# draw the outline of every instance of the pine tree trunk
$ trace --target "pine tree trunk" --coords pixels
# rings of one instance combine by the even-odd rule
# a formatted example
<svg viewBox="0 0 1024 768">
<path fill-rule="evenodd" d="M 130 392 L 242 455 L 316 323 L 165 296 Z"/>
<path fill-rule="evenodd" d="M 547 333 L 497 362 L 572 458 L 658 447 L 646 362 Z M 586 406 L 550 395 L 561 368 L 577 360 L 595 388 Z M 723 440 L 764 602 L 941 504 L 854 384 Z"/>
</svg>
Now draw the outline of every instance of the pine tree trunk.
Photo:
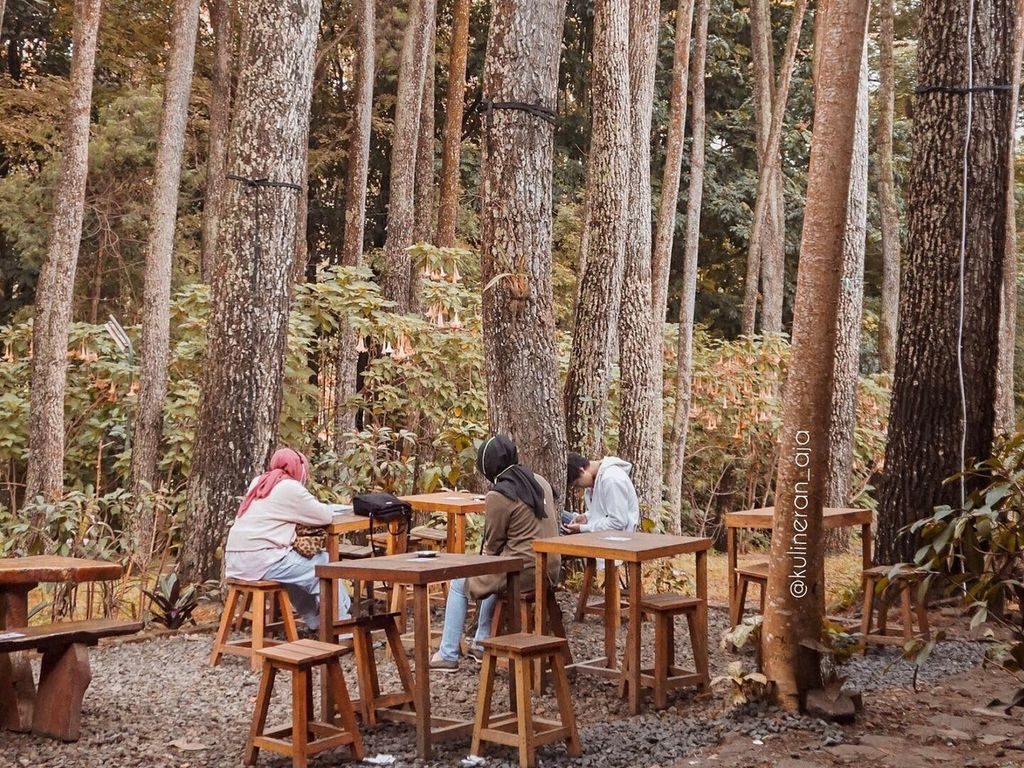
<svg viewBox="0 0 1024 768">
<path fill-rule="evenodd" d="M 390 164 L 391 169 L 386 240 L 384 250 L 384 265 L 381 283 L 384 296 L 396 304 L 395 310 L 400 313 L 408 312 L 410 304 L 410 279 L 411 257 L 407 250 L 413 243 L 415 208 L 416 155 L 420 128 L 420 114 L 425 75 L 423 65 L 429 30 L 433 25 L 435 0 L 410 0 L 408 18 L 402 47 Z"/>
<path fill-rule="evenodd" d="M 901 283 L 900 318 L 884 473 L 880 487 L 876 559 L 881 563 L 912 560 L 916 541 L 900 532 L 906 525 L 930 514 L 937 504 L 961 505 L 961 484 L 942 482 L 961 469 L 962 462 L 988 457 L 993 437 L 1000 290 L 1005 252 L 1011 104 L 1008 91 L 960 95 L 935 92 L 920 94 L 915 102 L 908 246 Z M 967 79 L 967 3 L 939 0 L 921 7 L 917 82 L 923 85 L 964 85 Z M 977 0 L 973 76 L 977 85 L 1011 82 L 1015 0 Z M 965 199 L 967 208 L 967 257 L 963 263 L 965 312 L 960 326 L 961 215 Z M 967 191 L 962 187 L 963 159 L 968 106 L 973 100 L 973 123 L 968 152 L 969 179 Z M 964 410 L 959 376 L 958 349 L 962 352 L 966 406 Z"/>
<path fill-rule="evenodd" d="M 314 58 L 319 22 L 319 1 L 297 0 L 284 6 L 272 0 L 251 0 L 240 7 L 241 37 L 237 108 L 232 124 L 227 167 L 231 175 L 293 186 L 254 187 L 234 180 L 225 187 L 221 237 L 224 244 L 223 278 L 214 282 L 200 392 L 198 425 L 187 492 L 188 520 L 179 557 L 179 568 L 185 583 L 218 576 L 217 552 L 248 481 L 262 469 L 275 443 L 280 411 L 299 191 L 308 136 Z"/>
<path fill-rule="evenodd" d="M 1016 177 L 1016 129 L 1021 79 L 1021 66 L 1024 53 L 1024 0 L 1017 0 L 1017 19 L 1014 37 L 1012 93 L 1012 105 L 1009 121 L 1011 141 L 1007 182 L 1006 241 L 1005 246 L 1000 309 L 996 415 L 995 430 L 1002 434 L 1012 434 L 1016 429 L 1016 420 L 1014 390 L 1014 355 L 1017 331 L 1017 309 L 1018 305 L 1017 282 L 1019 272 L 1015 193 Z"/>
<path fill-rule="evenodd" d="M 894 43 L 894 0 L 880 0 L 878 8 L 879 18 L 879 78 L 877 131 L 878 195 L 882 256 L 882 280 L 878 346 L 881 371 L 892 372 L 895 361 L 895 348 L 899 313 L 900 253 L 900 225 L 893 166 L 893 131 L 895 86 Z"/>
<path fill-rule="evenodd" d="M 421 96 L 420 120 L 415 175 L 413 242 L 418 243 L 432 243 L 433 237 L 435 127 L 435 78 L 436 16 L 428 29 L 424 65 L 424 84 Z M 410 312 L 419 314 L 421 305 L 420 267 L 410 261 Z"/>
<path fill-rule="evenodd" d="M 533 114 L 515 110 L 496 110 L 490 128 L 484 127 L 481 177 L 482 280 L 486 286 L 499 274 L 512 271 L 524 274 L 529 295 L 511 292 L 515 282 L 501 278 L 482 294 L 483 330 L 490 430 L 511 435 L 518 447 L 521 460 L 549 480 L 560 502 L 565 475 L 565 451 L 564 416 L 559 393 L 552 279 L 552 196 L 553 126 Z M 484 68 L 483 94 L 485 101 L 538 103 L 553 111 L 557 102 L 559 56 L 566 0 L 494 0 Z"/>
<path fill-rule="evenodd" d="M 628 17 L 613 0 L 595 0 L 592 81 L 592 122 L 591 145 L 587 164 L 586 209 L 582 239 L 580 276 L 573 339 L 565 391 L 567 434 L 570 448 L 590 456 L 602 453 L 608 408 L 608 399 L 616 348 L 616 335 L 622 286 L 629 180 L 630 144 L 630 111 L 628 65 Z"/>
<path fill-rule="evenodd" d="M 866 31 L 868 0 L 849 0 L 830 6 L 821 38 L 826 55 L 821 60 L 815 84 L 815 119 L 795 303 L 791 360 L 785 391 L 766 611 L 762 633 L 766 676 L 775 683 L 776 701 L 787 710 L 802 707 L 806 692 L 821 685 L 821 673 L 818 654 L 800 643 L 820 641 L 824 614 L 822 517 L 827 481 L 828 447 L 844 233 L 846 225 L 858 90 Z"/>
<path fill-rule="evenodd" d="M 441 247 L 451 247 L 455 245 L 459 205 L 461 149 L 469 34 L 470 0 L 454 0 L 447 93 L 446 99 L 437 232 L 436 244 Z"/>
<path fill-rule="evenodd" d="M 622 293 L 618 321 L 620 352 L 620 409 L 618 454 L 633 465 L 631 477 L 638 494 L 642 519 L 658 520 L 661 515 L 662 481 L 662 384 L 655 363 L 656 352 L 652 310 L 651 131 L 660 3 L 656 0 L 631 0 L 629 11 L 629 84 L 632 97 L 627 222 Z"/>
<path fill-rule="evenodd" d="M 233 0 L 214 0 L 210 5 L 211 20 L 215 38 L 214 61 L 209 110 L 207 174 L 201 221 L 201 244 L 200 271 L 203 282 L 212 283 L 217 273 L 219 214 L 219 207 L 226 181 L 224 177 L 232 99 L 232 55 L 234 35 L 233 26 Z"/>
<path fill-rule="evenodd" d="M 807 0 L 795 0 L 778 81 L 772 106 L 771 123 L 765 150 L 766 173 L 760 173 L 748 246 L 747 269 L 741 317 L 741 334 L 748 336 L 754 334 L 755 326 L 763 233 L 768 223 L 772 200 L 777 197 L 772 192 L 775 185 L 782 181 L 776 181 L 777 173 L 781 168 L 781 144 L 785 112 L 800 35 L 807 6 Z M 775 157 L 780 159 L 778 165 L 774 161 Z"/>
<path fill-rule="evenodd" d="M 46 258 L 41 269 L 36 290 L 30 402 L 29 453 L 26 480 L 26 499 L 42 495 L 49 499 L 57 499 L 63 491 L 64 422 L 68 338 L 72 312 L 74 285 L 81 237 L 88 162 L 91 99 L 101 0 L 75 0 L 72 27 L 72 54 L 68 108 Z"/>
<path fill-rule="evenodd" d="M 176 0 L 174 5 L 160 129 L 154 174 L 148 247 L 145 267 L 140 366 L 140 387 L 131 456 L 132 489 L 138 499 L 149 489 L 156 489 L 159 479 L 158 467 L 170 348 L 170 306 L 175 227 L 177 215 L 179 186 L 199 18 L 199 0 Z M 139 562 L 145 562 L 151 554 L 154 522 L 151 505 L 141 505 L 140 513 L 129 518 L 132 553 Z"/>
<path fill-rule="evenodd" d="M 867 48 L 862 57 L 860 78 L 856 101 L 854 140 L 847 207 L 847 218 L 843 241 L 841 282 L 836 340 L 833 393 L 829 431 L 828 471 L 825 507 L 847 507 L 850 503 L 850 483 L 853 460 L 864 285 L 864 263 L 866 243 L 869 134 Z M 826 552 L 845 551 L 849 541 L 849 528 L 838 528 L 825 532 Z"/>
<path fill-rule="evenodd" d="M 693 335 L 701 214 L 705 171 L 706 131 L 705 80 L 710 0 L 696 0 L 690 86 L 692 121 L 691 131 L 692 137 L 690 160 L 686 228 L 679 319 L 679 329 L 677 353 L 676 402 L 669 442 L 669 459 L 666 473 L 668 532 L 678 534 L 681 530 L 681 488 L 691 402 L 693 363 Z"/>
</svg>

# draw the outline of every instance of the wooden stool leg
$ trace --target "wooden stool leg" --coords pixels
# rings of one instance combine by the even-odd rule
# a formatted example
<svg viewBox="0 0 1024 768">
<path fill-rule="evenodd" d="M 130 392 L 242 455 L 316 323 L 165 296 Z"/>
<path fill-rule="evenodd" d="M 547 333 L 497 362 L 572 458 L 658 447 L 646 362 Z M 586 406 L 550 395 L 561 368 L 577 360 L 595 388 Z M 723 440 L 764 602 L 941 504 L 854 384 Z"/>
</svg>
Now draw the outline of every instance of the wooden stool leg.
<svg viewBox="0 0 1024 768">
<path fill-rule="evenodd" d="M 863 645 L 863 652 L 866 656 L 868 646 L 867 637 L 871 632 L 873 620 L 873 614 L 875 606 L 874 582 L 870 579 L 863 579 L 863 586 L 864 596 L 863 603 L 861 625 L 861 633 Z"/>
<path fill-rule="evenodd" d="M 414 691 L 414 680 L 408 659 L 405 654 L 402 643 L 400 631 L 394 622 L 389 622 L 385 630 L 388 646 L 392 651 L 394 661 L 404 692 L 411 695 Z M 411 700 L 407 707 L 414 709 L 414 704 Z"/>
<path fill-rule="evenodd" d="M 518 706 L 517 710 L 518 740 L 520 768 L 534 768 L 536 760 L 536 746 L 534 742 L 530 679 L 530 665 L 518 657 L 515 661 L 515 687 Z"/>
<path fill-rule="evenodd" d="M 289 596 L 286 590 L 282 589 L 276 593 L 276 599 L 281 615 L 284 628 L 285 637 L 288 642 L 293 642 L 298 640 L 298 631 Z"/>
<path fill-rule="evenodd" d="M 901 615 L 903 626 L 903 636 L 905 641 L 909 641 L 913 639 L 913 615 L 911 597 L 911 587 L 907 581 L 903 579 L 900 591 Z"/>
<path fill-rule="evenodd" d="M 666 614 L 657 614 L 655 622 L 655 637 L 654 706 L 657 710 L 667 707 L 667 683 L 670 667 L 674 662 L 674 653 L 673 620 L 671 616 Z"/>
<path fill-rule="evenodd" d="M 241 632 L 248 613 L 249 614 L 251 624 L 251 615 L 250 611 L 254 592 L 250 589 L 245 589 L 241 596 L 241 604 L 236 616 L 234 617 L 233 628 L 235 632 Z"/>
<path fill-rule="evenodd" d="M 256 701 L 256 707 L 247 742 L 244 755 L 244 764 L 249 765 L 255 765 L 258 757 L 259 749 L 255 744 L 256 738 L 263 735 L 265 725 L 270 704 L 276 671 L 269 661 L 264 661 L 262 675 Z"/>
<path fill-rule="evenodd" d="M 483 659 L 475 725 L 472 738 L 470 755 L 482 756 L 482 746 L 481 735 L 483 730 L 489 727 L 490 723 L 491 709 L 495 677 L 496 656 L 487 651 Z"/>
<path fill-rule="evenodd" d="M 918 596 L 916 593 L 919 585 L 915 585 L 915 594 L 914 596 L 915 606 L 918 622 L 918 630 L 922 637 L 926 642 L 931 640 L 930 632 L 926 600 L 924 595 Z"/>
<path fill-rule="evenodd" d="M 375 660 L 370 633 L 357 627 L 353 633 L 353 640 L 357 677 L 360 694 L 359 706 L 362 719 L 365 725 L 376 725 L 375 691 L 377 687 L 375 679 Z"/>
<path fill-rule="evenodd" d="M 33 716 L 32 729 L 35 734 L 49 736 L 65 741 L 76 741 L 80 735 L 81 707 L 84 694 L 91 680 L 91 673 L 88 658 L 88 648 L 83 644 L 73 644 L 68 646 L 45 651 L 43 655 L 39 682 Z"/>
<path fill-rule="evenodd" d="M 566 742 L 568 755 L 572 757 L 578 757 L 583 754 L 575 720 L 570 689 L 568 684 L 565 657 L 561 654 L 555 654 L 552 660 L 553 664 L 553 675 L 554 687 L 559 708 L 561 724 L 569 730 Z"/>
<path fill-rule="evenodd" d="M 210 661 L 210 666 L 217 666 L 223 656 L 222 648 L 228 642 L 234 618 L 234 614 L 238 606 L 239 591 L 235 587 L 230 587 L 223 609 L 221 619 L 213 645 Z"/>
<path fill-rule="evenodd" d="M 260 657 L 255 652 L 265 647 L 266 609 L 266 593 L 260 592 L 253 595 L 252 602 L 251 643 L 251 655 L 250 659 L 251 667 L 254 671 L 258 671 L 260 667 Z"/>
<path fill-rule="evenodd" d="M 878 633 L 886 636 L 888 627 L 888 615 L 890 608 L 890 598 L 885 590 L 883 593 L 877 596 L 877 609 Z"/>
<path fill-rule="evenodd" d="M 596 574 L 596 559 L 588 558 L 585 561 L 583 577 L 580 594 L 574 618 L 576 622 L 583 621 L 590 594 Z"/>
<path fill-rule="evenodd" d="M 708 652 L 706 639 L 700 636 L 699 627 L 700 623 L 694 613 L 687 613 L 686 618 L 691 645 L 691 649 L 694 660 L 695 670 L 703 679 L 699 689 L 706 691 L 710 684 Z"/>
<path fill-rule="evenodd" d="M 307 691 L 309 686 L 308 671 L 301 671 L 292 674 L 292 730 L 291 735 L 293 768 L 307 768 L 308 764 L 308 753 L 307 755 L 309 714 L 307 710 Z"/>
<path fill-rule="evenodd" d="M 326 665 L 325 671 L 328 676 L 329 683 L 333 691 L 333 698 L 336 712 L 343 728 L 352 735 L 353 740 L 349 746 L 352 758 L 356 760 L 362 760 L 364 755 L 363 748 L 347 687 L 339 662 L 333 661 Z M 330 717 L 329 723 L 334 721 L 334 713 L 328 713 L 325 718 Z"/>
<path fill-rule="evenodd" d="M 760 612 L 763 618 L 766 608 L 766 602 L 767 582 L 759 582 L 759 591 L 760 595 L 759 604 Z"/>
<path fill-rule="evenodd" d="M 505 619 L 506 603 L 504 599 L 499 599 L 496 604 L 491 623 L 491 637 L 497 637 L 503 633 L 504 623 Z"/>
<path fill-rule="evenodd" d="M 741 576 L 740 581 L 736 607 L 736 614 L 734 617 L 733 625 L 735 626 L 741 623 L 745 610 L 745 606 L 749 581 L 745 577 Z"/>
</svg>

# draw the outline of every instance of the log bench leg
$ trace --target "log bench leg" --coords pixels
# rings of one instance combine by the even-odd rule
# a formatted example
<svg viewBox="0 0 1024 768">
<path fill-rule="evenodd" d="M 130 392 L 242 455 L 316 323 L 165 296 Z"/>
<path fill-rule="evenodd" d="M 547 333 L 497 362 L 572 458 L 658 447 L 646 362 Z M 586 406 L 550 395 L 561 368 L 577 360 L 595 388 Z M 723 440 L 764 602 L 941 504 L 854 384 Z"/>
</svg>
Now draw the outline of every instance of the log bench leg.
<svg viewBox="0 0 1024 768">
<path fill-rule="evenodd" d="M 83 644 L 73 644 L 65 647 L 46 651 L 43 656 L 32 729 L 35 734 L 49 736 L 66 741 L 76 741 L 80 735 L 81 707 L 84 694 L 91 680 L 91 674 L 88 657 L 88 648 Z"/>
<path fill-rule="evenodd" d="M 35 695 L 35 687 L 32 670 L 27 654 L 18 652 L 4 655 L 7 660 L 7 669 L 0 668 L 0 725 L 14 732 L 28 732 L 31 728 Z M 35 584 L 11 586 L 0 590 L 0 630 L 15 630 L 28 625 L 27 615 L 28 595 Z"/>
</svg>

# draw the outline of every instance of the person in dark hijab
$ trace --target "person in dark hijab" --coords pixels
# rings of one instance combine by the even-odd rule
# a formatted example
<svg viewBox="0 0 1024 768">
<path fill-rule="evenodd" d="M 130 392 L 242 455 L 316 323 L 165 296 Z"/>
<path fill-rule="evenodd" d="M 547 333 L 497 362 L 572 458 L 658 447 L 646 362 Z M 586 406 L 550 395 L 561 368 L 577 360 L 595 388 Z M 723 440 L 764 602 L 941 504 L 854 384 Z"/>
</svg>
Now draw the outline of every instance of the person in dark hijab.
<svg viewBox="0 0 1024 768">
<path fill-rule="evenodd" d="M 480 445 L 477 455 L 477 471 L 493 484 L 485 500 L 485 519 L 481 554 L 521 557 L 524 569 L 520 572 L 520 590 L 534 590 L 535 558 L 531 543 L 536 539 L 558 535 L 556 510 L 550 483 L 519 462 L 516 446 L 509 438 L 497 434 Z M 466 641 L 467 654 L 478 661 L 483 653 L 478 643 L 491 636 L 491 624 L 498 595 L 505 587 L 505 574 L 496 574 L 452 581 L 450 586 L 441 645 L 431 660 L 431 669 L 454 672 L 459 666 L 461 640 L 471 598 L 479 601 L 477 626 L 474 638 Z M 552 585 L 556 584 L 560 567 L 560 557 L 549 557 L 547 576 Z"/>
</svg>

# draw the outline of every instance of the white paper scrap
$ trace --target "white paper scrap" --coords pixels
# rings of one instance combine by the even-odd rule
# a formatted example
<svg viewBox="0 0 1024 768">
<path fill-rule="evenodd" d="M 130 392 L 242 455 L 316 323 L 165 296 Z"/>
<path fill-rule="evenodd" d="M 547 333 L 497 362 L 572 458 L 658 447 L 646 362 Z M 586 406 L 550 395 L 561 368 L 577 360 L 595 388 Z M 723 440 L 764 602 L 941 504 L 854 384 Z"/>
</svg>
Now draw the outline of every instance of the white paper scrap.
<svg viewBox="0 0 1024 768">
<path fill-rule="evenodd" d="M 385 754 L 377 754 L 376 756 L 364 758 L 363 762 L 375 765 L 391 765 L 395 763 L 396 759 L 393 755 Z"/>
<path fill-rule="evenodd" d="M 5 632 L 0 634 L 0 641 L 14 639 L 24 637 L 24 633 L 14 632 Z"/>
<path fill-rule="evenodd" d="M 475 755 L 469 755 L 460 762 L 464 768 L 473 768 L 482 765 L 486 763 L 486 758 Z"/>
</svg>

